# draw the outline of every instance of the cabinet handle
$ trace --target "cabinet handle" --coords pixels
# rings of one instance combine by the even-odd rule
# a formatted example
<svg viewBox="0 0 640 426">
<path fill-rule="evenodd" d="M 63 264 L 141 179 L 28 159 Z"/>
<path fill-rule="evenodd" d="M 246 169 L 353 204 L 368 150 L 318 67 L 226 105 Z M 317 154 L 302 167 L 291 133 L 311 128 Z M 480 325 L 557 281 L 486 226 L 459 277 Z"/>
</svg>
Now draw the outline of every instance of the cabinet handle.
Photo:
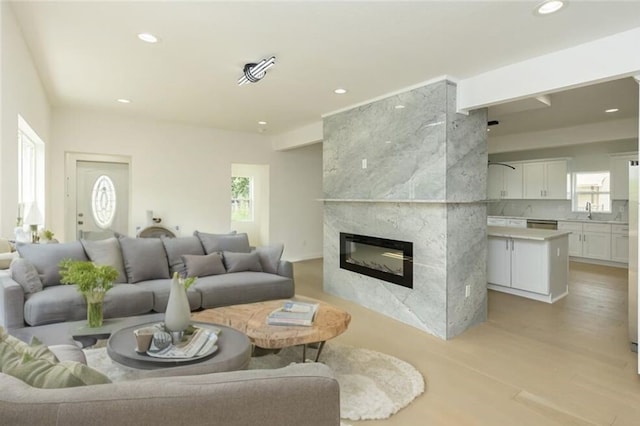
<svg viewBox="0 0 640 426">
<path fill-rule="evenodd" d="M 512 238 L 511 243 L 511 251 L 514 251 L 514 241 Z"/>
<path fill-rule="evenodd" d="M 506 245 L 506 250 L 509 250 L 509 240 L 507 239 L 505 239 Z"/>
<path fill-rule="evenodd" d="M 583 235 L 583 241 L 586 242 L 586 235 Z"/>
<path fill-rule="evenodd" d="M 583 241 L 582 240 L 582 236 L 583 235 L 579 234 L 579 242 Z"/>
<path fill-rule="evenodd" d="M 540 194 L 541 198 L 543 196 L 543 192 L 541 189 Z"/>
</svg>

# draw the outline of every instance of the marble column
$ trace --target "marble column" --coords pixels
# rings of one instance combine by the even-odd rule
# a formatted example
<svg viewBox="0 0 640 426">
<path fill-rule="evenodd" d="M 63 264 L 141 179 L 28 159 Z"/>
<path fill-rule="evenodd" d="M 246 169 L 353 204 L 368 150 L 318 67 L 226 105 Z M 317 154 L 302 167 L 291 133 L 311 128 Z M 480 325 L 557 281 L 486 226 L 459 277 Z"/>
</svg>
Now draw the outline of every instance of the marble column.
<svg viewBox="0 0 640 426">
<path fill-rule="evenodd" d="M 451 338 L 473 325 L 486 319 L 486 207 L 485 203 L 487 164 L 486 135 L 486 111 L 476 111 L 467 116 L 455 112 L 455 84 L 444 80 L 327 117 L 324 121 L 324 287 L 326 291 L 353 301 L 443 338 Z M 339 232 L 345 232 L 412 242 L 414 246 L 414 287 L 410 289 L 339 268 Z M 470 290 L 469 296 L 464 295 L 467 285 Z"/>
</svg>

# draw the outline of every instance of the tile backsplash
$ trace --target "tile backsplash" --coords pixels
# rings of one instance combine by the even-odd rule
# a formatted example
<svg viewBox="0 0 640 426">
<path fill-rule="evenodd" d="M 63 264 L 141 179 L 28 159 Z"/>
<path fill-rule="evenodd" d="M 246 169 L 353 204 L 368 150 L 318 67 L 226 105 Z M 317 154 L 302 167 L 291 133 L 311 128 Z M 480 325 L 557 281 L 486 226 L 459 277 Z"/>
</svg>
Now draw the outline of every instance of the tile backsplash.
<svg viewBox="0 0 640 426">
<path fill-rule="evenodd" d="M 493 216 L 510 216 L 543 219 L 586 219 L 586 212 L 571 212 L 571 200 L 501 200 L 503 201 L 489 202 L 487 209 L 487 214 Z M 604 213 L 592 212 L 593 220 L 614 221 L 628 222 L 628 201 L 624 200 L 614 200 L 612 204 L 612 213 Z"/>
</svg>

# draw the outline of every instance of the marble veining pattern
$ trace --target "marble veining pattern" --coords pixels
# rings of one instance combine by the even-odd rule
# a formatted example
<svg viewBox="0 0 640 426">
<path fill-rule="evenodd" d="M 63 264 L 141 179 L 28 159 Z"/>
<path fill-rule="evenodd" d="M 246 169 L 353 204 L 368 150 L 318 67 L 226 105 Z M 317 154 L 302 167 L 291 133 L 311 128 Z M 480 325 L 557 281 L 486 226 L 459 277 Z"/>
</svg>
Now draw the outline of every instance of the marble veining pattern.
<svg viewBox="0 0 640 426">
<path fill-rule="evenodd" d="M 325 118 L 324 125 L 324 198 L 332 200 L 324 203 L 324 287 L 326 291 L 351 300 L 445 339 L 453 337 L 472 325 L 486 319 L 486 205 L 482 202 L 486 197 L 487 154 L 486 149 L 486 111 L 478 111 L 466 116 L 455 113 L 455 85 L 442 81 Z M 409 289 L 339 268 L 339 232 L 346 232 L 414 242 L 414 289 Z M 465 285 L 471 285 L 471 296 L 465 297 Z M 362 167 L 362 159 L 367 159 L 367 168 Z M 406 105 L 404 109 L 395 109 L 398 104 Z"/>
</svg>

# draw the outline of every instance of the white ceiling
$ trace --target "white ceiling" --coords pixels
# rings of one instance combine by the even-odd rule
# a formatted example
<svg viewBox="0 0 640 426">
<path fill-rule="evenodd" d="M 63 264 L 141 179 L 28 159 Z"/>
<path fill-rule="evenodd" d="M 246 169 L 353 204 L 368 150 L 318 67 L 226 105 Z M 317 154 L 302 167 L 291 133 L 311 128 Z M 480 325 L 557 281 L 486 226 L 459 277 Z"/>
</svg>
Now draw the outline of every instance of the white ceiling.
<svg viewBox="0 0 640 426">
<path fill-rule="evenodd" d="M 540 1 L 476 1 L 349 2 L 307 1 L 162 2 L 66 1 L 16 2 L 11 3 L 53 106 L 90 108 L 238 131 L 258 132 L 258 120 L 267 120 L 267 134 L 277 134 L 320 120 L 321 115 L 443 75 L 465 78 L 501 66 L 568 47 L 640 26 L 640 1 L 572 1 L 566 9 L 547 17 L 534 16 L 533 9 Z M 243 64 L 275 54 L 277 62 L 260 83 L 237 87 Z M 532 120 L 509 121 L 505 115 L 495 132 L 517 132 L 534 124 Z M 162 39 L 153 46 L 139 41 L 135 34 L 149 31 Z M 564 94 L 552 95 L 553 105 L 564 103 Z M 579 120 L 575 105 L 564 109 L 574 113 L 567 120 Z M 341 97 L 332 92 L 339 86 L 350 91 Z M 117 104 L 116 98 L 131 98 L 131 105 Z M 618 93 L 623 99 L 630 90 L 630 83 Z M 637 117 L 637 86 L 633 92 Z M 603 98 L 584 95 L 596 102 Z"/>
</svg>

